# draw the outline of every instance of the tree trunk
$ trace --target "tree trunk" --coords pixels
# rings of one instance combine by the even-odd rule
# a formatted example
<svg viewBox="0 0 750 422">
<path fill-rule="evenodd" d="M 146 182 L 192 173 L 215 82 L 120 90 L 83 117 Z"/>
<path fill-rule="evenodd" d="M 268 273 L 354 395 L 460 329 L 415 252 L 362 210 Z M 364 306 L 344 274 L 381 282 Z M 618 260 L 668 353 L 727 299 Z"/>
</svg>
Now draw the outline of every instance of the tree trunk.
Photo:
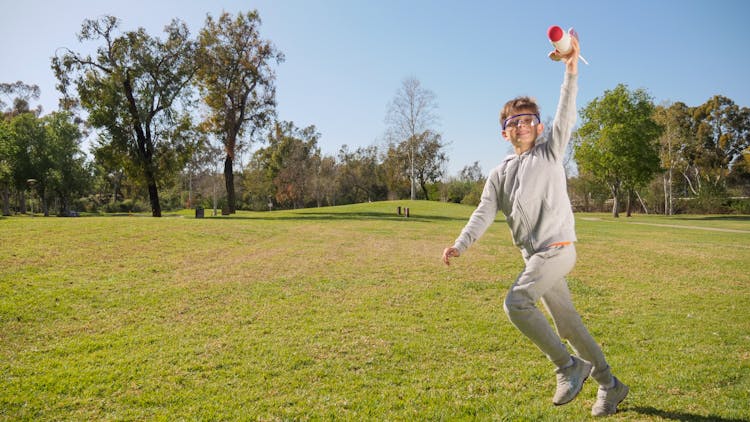
<svg viewBox="0 0 750 422">
<path fill-rule="evenodd" d="M 126 75 L 123 85 L 128 103 L 128 107 L 130 114 L 133 119 L 133 125 L 137 146 L 137 153 L 141 160 L 141 164 L 143 167 L 151 205 L 153 217 L 161 217 L 161 209 L 158 196 L 158 191 L 153 163 L 153 150 L 154 148 L 149 129 L 149 122 L 147 121 L 142 124 L 134 96 L 129 74 Z M 144 125 L 146 129 L 144 132 Z"/>
<path fill-rule="evenodd" d="M 668 179 L 666 172 L 663 176 L 663 180 L 664 204 L 664 213 L 665 215 L 669 215 L 669 197 L 667 181 Z"/>
<path fill-rule="evenodd" d="M 610 186 L 613 198 L 613 202 L 612 215 L 615 218 L 619 218 L 619 182 L 611 185 Z"/>
<path fill-rule="evenodd" d="M 665 194 L 665 215 L 674 215 L 674 203 L 673 196 L 674 198 L 673 187 L 673 173 L 671 168 L 668 173 L 665 177 L 666 177 Z"/>
<path fill-rule="evenodd" d="M 145 176 L 153 217 L 161 217 L 161 210 L 156 179 L 153 169 L 153 164 L 152 155 L 146 152 L 149 150 L 138 148 L 141 151 L 144 164 Z M 142 143 L 138 142 L 140 147 Z"/>
<path fill-rule="evenodd" d="M 428 191 L 425 182 L 420 181 L 420 185 L 424 194 L 425 200 L 429 200 Z"/>
<path fill-rule="evenodd" d="M 410 139 L 410 185 L 411 183 L 410 190 L 410 198 L 412 201 L 416 199 L 415 185 L 414 168 L 414 153 L 412 143 Z"/>
<path fill-rule="evenodd" d="M 668 180 L 669 184 L 668 186 L 669 198 L 668 211 L 669 209 L 668 215 L 673 215 L 674 211 L 673 202 L 673 193 L 672 189 L 673 171 L 671 167 L 670 166 Z"/>
<path fill-rule="evenodd" d="M 231 155 L 227 154 L 225 161 L 224 171 L 224 175 L 227 194 L 227 201 L 228 205 L 229 213 L 232 214 L 236 213 L 235 198 L 235 194 L 233 172 L 233 159 Z"/>
<path fill-rule="evenodd" d="M 4 184 L 2 192 L 3 212 L 3 216 L 10 216 L 10 212 L 9 201 L 10 192 L 8 184 Z"/>
<path fill-rule="evenodd" d="M 640 195 L 638 191 L 634 191 L 637 198 L 642 208 L 644 213 L 648 216 L 649 212 L 645 202 Z"/>
<path fill-rule="evenodd" d="M 148 189 L 150 201 L 152 209 L 152 217 L 161 217 L 161 209 L 158 194 L 158 190 L 155 182 L 152 181 L 148 183 Z"/>
<path fill-rule="evenodd" d="M 18 189 L 17 191 L 17 195 L 19 207 L 19 211 L 22 215 L 27 213 L 27 205 L 25 191 Z"/>
<path fill-rule="evenodd" d="M 632 216 L 632 197 L 633 195 L 631 190 L 627 190 L 626 209 L 626 217 L 628 217 L 628 218 Z"/>
<path fill-rule="evenodd" d="M 161 210 L 156 179 L 153 169 L 153 163 L 152 154 L 148 153 L 151 149 L 142 148 L 142 154 L 145 170 L 145 175 L 153 217 L 162 217 Z M 139 141 L 139 148 L 141 144 Z"/>
<path fill-rule="evenodd" d="M 59 215 L 67 217 L 70 216 L 70 208 L 68 200 L 66 197 L 61 195 L 60 207 L 59 211 Z"/>
<path fill-rule="evenodd" d="M 44 195 L 41 195 L 41 205 L 43 214 L 45 217 L 49 217 L 49 206 L 46 194 L 42 194 Z"/>
</svg>

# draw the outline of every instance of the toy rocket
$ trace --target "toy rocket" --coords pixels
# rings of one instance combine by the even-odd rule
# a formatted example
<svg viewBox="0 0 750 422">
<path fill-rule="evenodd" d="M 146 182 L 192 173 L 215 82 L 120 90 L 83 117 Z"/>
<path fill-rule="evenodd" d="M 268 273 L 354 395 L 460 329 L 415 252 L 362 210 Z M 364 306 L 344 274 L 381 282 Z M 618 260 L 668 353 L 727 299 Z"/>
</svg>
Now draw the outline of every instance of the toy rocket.
<svg viewBox="0 0 750 422">
<path fill-rule="evenodd" d="M 558 61 L 559 59 L 555 54 L 556 51 L 559 55 L 564 55 L 571 50 L 571 37 L 578 39 L 578 35 L 572 27 L 566 32 L 560 27 L 552 24 L 547 31 L 547 35 L 550 41 L 555 48 L 555 51 L 549 53 L 549 57 L 553 60 Z M 588 65 L 588 63 L 580 54 L 579 57 L 584 63 Z"/>
</svg>

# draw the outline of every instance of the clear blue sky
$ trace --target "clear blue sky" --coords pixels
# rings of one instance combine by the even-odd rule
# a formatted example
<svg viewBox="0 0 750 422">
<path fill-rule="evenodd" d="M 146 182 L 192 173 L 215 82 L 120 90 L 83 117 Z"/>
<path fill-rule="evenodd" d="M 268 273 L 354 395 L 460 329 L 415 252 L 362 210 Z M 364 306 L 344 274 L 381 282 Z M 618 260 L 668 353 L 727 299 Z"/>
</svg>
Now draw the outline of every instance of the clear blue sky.
<svg viewBox="0 0 750 422">
<path fill-rule="evenodd" d="M 436 94 L 441 122 L 437 128 L 450 143 L 448 171 L 453 176 L 466 166 L 478 160 L 485 174 L 510 151 L 501 136 L 496 115 L 505 101 L 520 94 L 537 97 L 544 118 L 554 114 L 564 67 L 545 56 L 552 48 L 545 36 L 548 25 L 574 26 L 581 36 L 582 53 L 591 64 L 580 68 L 578 108 L 620 83 L 647 90 L 657 103 L 682 101 L 693 107 L 720 93 L 741 106 L 750 106 L 750 64 L 747 23 L 750 18 L 750 2 L 743 0 L 532 1 L 316 0 L 205 1 L 191 0 L 22 0 L 0 0 L 0 82 L 21 81 L 41 86 L 44 114 L 56 110 L 58 95 L 49 61 L 59 46 L 82 52 L 91 47 L 79 44 L 75 36 L 84 19 L 110 14 L 121 18 L 123 31 L 143 27 L 152 35 L 161 36 L 163 27 L 174 17 L 185 21 L 194 35 L 202 27 L 206 15 L 257 9 L 262 19 L 261 36 L 271 40 L 287 57 L 277 70 L 278 117 L 303 127 L 314 124 L 322 135 L 319 145 L 325 154 L 335 155 L 344 143 L 353 148 L 382 142 L 387 107 L 405 77 L 414 77 Z"/>
</svg>

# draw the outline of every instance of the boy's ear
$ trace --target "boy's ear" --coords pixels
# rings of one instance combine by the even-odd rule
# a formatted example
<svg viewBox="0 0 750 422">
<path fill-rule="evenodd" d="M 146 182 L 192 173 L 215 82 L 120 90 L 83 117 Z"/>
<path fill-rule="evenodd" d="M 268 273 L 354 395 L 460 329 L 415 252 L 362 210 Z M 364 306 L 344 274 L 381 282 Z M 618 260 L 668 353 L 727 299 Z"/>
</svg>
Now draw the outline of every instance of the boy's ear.
<svg viewBox="0 0 750 422">
<path fill-rule="evenodd" d="M 536 127 L 537 132 L 537 136 L 541 136 L 544 132 L 544 125 L 541 121 Z"/>
<path fill-rule="evenodd" d="M 505 130 L 502 130 L 501 133 L 502 137 L 506 140 L 508 140 L 508 138 Z"/>
</svg>

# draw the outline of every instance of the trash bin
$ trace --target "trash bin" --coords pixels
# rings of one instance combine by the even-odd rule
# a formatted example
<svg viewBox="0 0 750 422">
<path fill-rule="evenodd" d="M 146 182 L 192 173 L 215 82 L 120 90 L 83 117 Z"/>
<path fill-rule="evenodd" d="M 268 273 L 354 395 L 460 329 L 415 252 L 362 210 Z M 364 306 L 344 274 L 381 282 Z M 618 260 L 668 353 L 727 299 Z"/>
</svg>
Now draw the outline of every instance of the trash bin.
<svg viewBox="0 0 750 422">
<path fill-rule="evenodd" d="M 195 218 L 204 218 L 204 208 L 199 206 L 200 207 L 196 207 L 195 212 Z"/>
</svg>

